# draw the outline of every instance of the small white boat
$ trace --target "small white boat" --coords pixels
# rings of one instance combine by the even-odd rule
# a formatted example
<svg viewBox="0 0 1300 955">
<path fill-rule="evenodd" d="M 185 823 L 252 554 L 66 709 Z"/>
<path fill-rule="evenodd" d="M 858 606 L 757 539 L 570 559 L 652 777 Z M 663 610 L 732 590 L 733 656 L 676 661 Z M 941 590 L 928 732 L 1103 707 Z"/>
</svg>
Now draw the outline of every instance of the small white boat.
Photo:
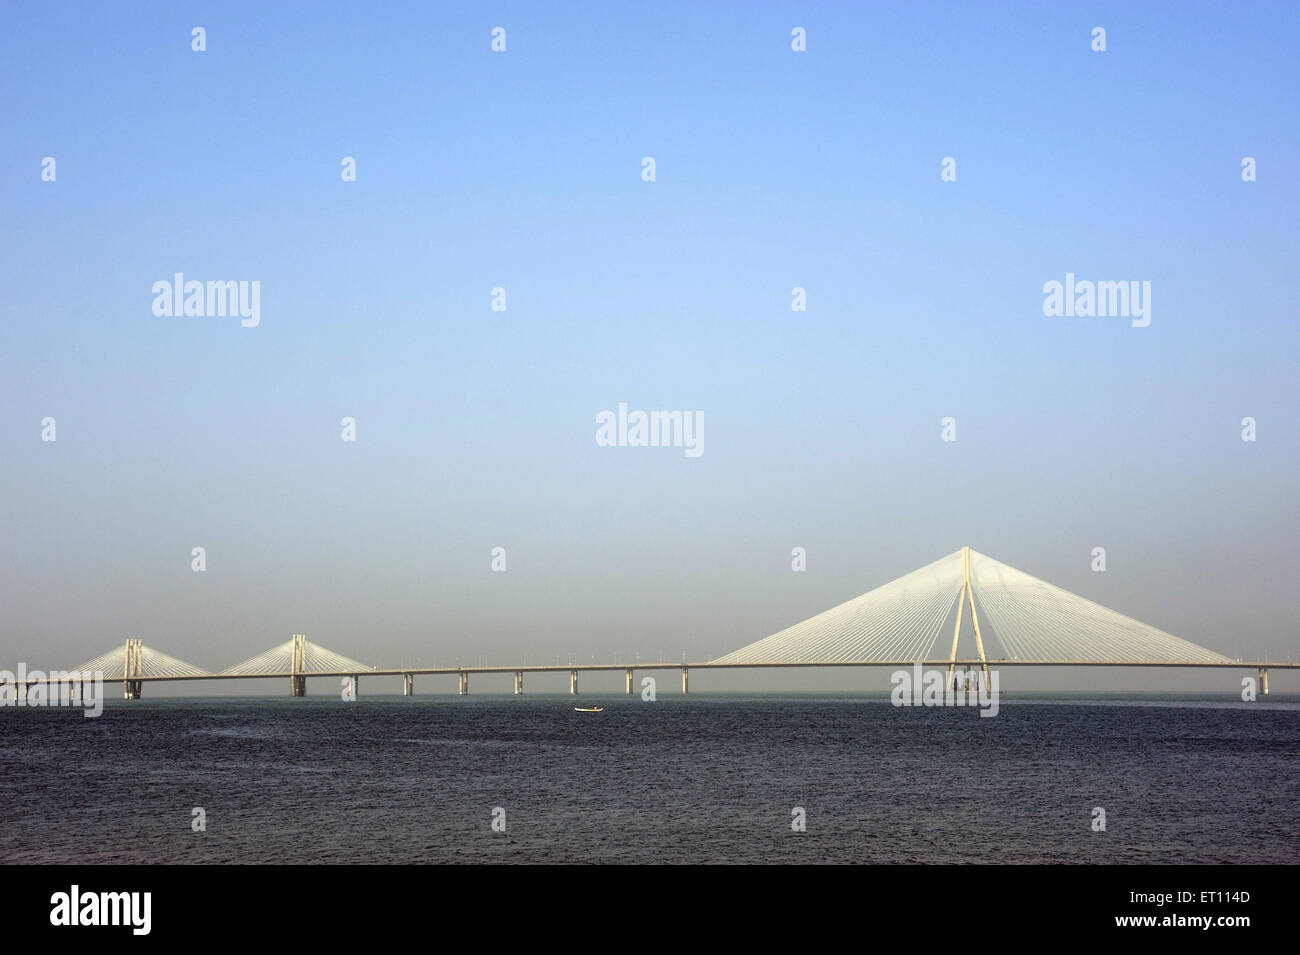
<svg viewBox="0 0 1300 955">
<path fill-rule="evenodd" d="M 574 712 L 597 712 L 595 713 L 603 712 L 603 707 L 593 707 L 587 708 L 574 706 Z"/>
</svg>

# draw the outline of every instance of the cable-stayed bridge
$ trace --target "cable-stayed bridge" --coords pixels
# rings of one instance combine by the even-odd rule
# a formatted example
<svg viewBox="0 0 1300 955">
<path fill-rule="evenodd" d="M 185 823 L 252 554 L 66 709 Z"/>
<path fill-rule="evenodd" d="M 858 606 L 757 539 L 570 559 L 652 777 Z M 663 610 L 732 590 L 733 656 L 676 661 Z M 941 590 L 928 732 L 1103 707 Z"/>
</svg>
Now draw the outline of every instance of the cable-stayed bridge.
<svg viewBox="0 0 1300 955">
<path fill-rule="evenodd" d="M 460 695 L 468 695 L 471 674 L 514 673 L 514 693 L 522 694 L 524 673 L 569 672 L 571 694 L 578 693 L 578 673 L 584 671 L 626 671 L 626 692 L 632 693 L 634 670 L 681 669 L 682 691 L 688 693 L 690 669 L 723 669 L 868 666 L 947 668 L 950 681 L 978 670 L 987 686 L 989 666 L 1230 668 L 1257 669 L 1262 693 L 1268 693 L 1268 669 L 1300 669 L 1300 663 L 1234 660 L 1054 586 L 964 546 L 958 551 L 826 611 L 716 659 L 694 663 L 626 663 L 378 669 L 312 643 L 301 635 L 220 672 L 210 672 L 144 645 L 136 638 L 77 667 L 73 673 L 88 677 L 101 670 L 106 681 L 123 683 L 125 698 L 139 699 L 144 682 L 289 678 L 291 696 L 305 696 L 307 677 L 352 678 L 354 690 L 360 676 L 402 676 L 404 695 L 412 695 L 415 675 L 456 674 Z M 32 682 L 67 682 L 67 671 L 50 675 Z"/>
</svg>

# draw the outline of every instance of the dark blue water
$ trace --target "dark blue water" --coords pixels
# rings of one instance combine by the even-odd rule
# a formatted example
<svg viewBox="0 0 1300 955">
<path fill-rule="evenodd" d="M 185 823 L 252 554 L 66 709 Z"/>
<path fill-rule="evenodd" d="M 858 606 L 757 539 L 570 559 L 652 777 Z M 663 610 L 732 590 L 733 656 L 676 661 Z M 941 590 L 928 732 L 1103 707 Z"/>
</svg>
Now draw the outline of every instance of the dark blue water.
<svg viewBox="0 0 1300 955">
<path fill-rule="evenodd" d="M 1300 862 L 1300 700 L 1274 697 L 1269 703 L 1121 699 L 1057 702 L 1004 698 L 997 718 L 980 718 L 974 709 L 895 708 L 882 699 L 791 697 L 604 698 L 604 714 L 575 714 L 570 697 L 436 698 L 172 700 L 112 701 L 98 720 L 65 709 L 0 709 L 0 853 L 7 862 Z M 1105 808 L 1107 832 L 1092 832 L 1092 807 Z M 191 831 L 192 807 L 206 809 L 206 832 Z M 791 831 L 792 808 L 806 809 L 807 831 Z M 506 832 L 491 831 L 493 807 L 505 809 Z"/>
</svg>

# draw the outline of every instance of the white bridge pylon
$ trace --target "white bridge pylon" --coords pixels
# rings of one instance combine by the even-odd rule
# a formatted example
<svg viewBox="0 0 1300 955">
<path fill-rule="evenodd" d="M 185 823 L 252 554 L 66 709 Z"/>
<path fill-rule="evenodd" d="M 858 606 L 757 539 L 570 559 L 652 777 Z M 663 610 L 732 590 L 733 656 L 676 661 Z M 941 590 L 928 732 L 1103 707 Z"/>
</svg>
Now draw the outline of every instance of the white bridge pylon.
<svg viewBox="0 0 1300 955">
<path fill-rule="evenodd" d="M 102 672 L 105 680 L 119 680 L 145 676 L 153 677 L 198 676 L 209 675 L 208 671 L 144 645 L 139 640 L 128 640 L 126 644 L 104 653 L 76 668 L 77 672 L 86 673 Z"/>
<path fill-rule="evenodd" d="M 279 674 L 344 673 L 358 674 L 370 671 L 374 668 L 308 641 L 301 635 L 295 635 L 292 639 L 220 672 L 227 675 Z"/>
<path fill-rule="evenodd" d="M 105 680 L 122 680 L 125 699 L 137 699 L 141 697 L 143 684 L 142 677 L 198 677 L 210 675 L 207 671 L 144 645 L 140 639 L 129 638 L 124 645 L 109 651 L 79 666 L 76 671 L 82 674 L 101 673 Z"/>
<path fill-rule="evenodd" d="M 935 650 L 954 618 L 952 644 L 946 659 L 955 662 L 963 615 L 969 613 L 974 628 L 976 657 L 985 667 L 1000 660 L 1048 663 L 1165 664 L 1231 663 L 1229 658 L 1138 621 L 1055 586 L 970 549 L 964 548 L 880 587 L 715 660 L 715 664 L 840 663 L 936 660 Z"/>
</svg>

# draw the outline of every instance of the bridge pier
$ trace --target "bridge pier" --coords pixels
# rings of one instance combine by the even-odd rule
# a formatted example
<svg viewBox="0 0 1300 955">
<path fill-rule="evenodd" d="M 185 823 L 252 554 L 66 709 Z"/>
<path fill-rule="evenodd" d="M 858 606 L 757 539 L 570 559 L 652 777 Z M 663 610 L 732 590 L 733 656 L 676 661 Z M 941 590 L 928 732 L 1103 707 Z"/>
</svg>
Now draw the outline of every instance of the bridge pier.
<svg viewBox="0 0 1300 955">
<path fill-rule="evenodd" d="M 682 694 L 688 694 L 689 690 L 689 672 L 688 668 L 683 667 L 681 676 L 682 678 Z"/>
<path fill-rule="evenodd" d="M 141 639 L 128 639 L 125 646 L 125 653 L 123 671 L 124 678 L 123 685 L 125 700 L 137 700 L 141 698 L 142 692 L 142 681 L 130 679 L 131 677 L 140 675 L 142 668 L 141 661 L 143 649 Z"/>
<path fill-rule="evenodd" d="M 469 674 L 464 671 L 460 671 L 458 675 L 459 679 L 458 695 L 465 696 L 469 694 Z"/>
<path fill-rule="evenodd" d="M 359 697 L 359 675 L 352 675 L 352 695 L 353 701 Z"/>
<path fill-rule="evenodd" d="M 403 675 L 403 696 L 409 697 L 413 695 L 414 675 L 409 673 Z"/>
<path fill-rule="evenodd" d="M 1261 695 L 1268 695 L 1269 691 L 1268 686 L 1268 668 L 1264 667 L 1260 667 L 1258 673 Z"/>
<path fill-rule="evenodd" d="M 626 670 L 626 693 L 629 695 L 633 694 L 633 681 L 634 683 L 633 669 L 630 668 Z"/>
<path fill-rule="evenodd" d="M 305 634 L 294 634 L 292 638 L 290 667 L 291 677 L 291 697 L 305 697 L 305 677 L 300 675 L 301 671 L 305 669 L 306 641 Z"/>
<path fill-rule="evenodd" d="M 523 695 L 523 671 L 516 671 L 514 675 L 514 695 Z"/>
<path fill-rule="evenodd" d="M 570 670 L 570 695 L 577 695 L 578 691 L 577 687 L 578 677 L 578 670 Z"/>
</svg>

